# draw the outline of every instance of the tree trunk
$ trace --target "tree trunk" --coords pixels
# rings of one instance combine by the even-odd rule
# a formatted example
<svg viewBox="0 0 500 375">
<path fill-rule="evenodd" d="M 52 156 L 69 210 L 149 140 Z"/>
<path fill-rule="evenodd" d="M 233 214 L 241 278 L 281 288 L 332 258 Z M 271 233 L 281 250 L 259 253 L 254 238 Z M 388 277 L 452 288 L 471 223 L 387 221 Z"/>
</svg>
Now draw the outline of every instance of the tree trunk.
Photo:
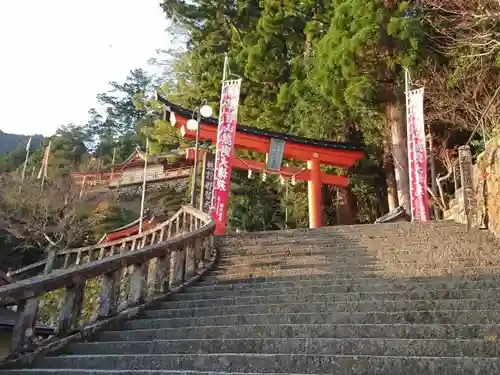
<svg viewBox="0 0 500 375">
<path fill-rule="evenodd" d="M 387 198 L 388 208 L 389 212 L 395 209 L 399 205 L 398 200 L 397 188 L 395 175 L 391 144 L 387 139 L 384 145 L 384 155 L 383 168 L 385 176 L 387 189 Z"/>
<path fill-rule="evenodd" d="M 394 164 L 394 171 L 396 182 L 398 199 L 399 205 L 403 206 L 407 213 L 410 213 L 409 181 L 408 164 L 407 144 L 406 135 L 406 123 L 404 115 L 404 108 L 397 100 L 392 102 L 387 103 L 385 108 L 386 120 L 390 129 L 392 148 L 392 152 Z"/>
<path fill-rule="evenodd" d="M 54 265 L 58 249 L 54 247 L 53 247 L 48 250 L 48 254 L 47 259 L 44 270 L 44 274 L 49 274 L 52 272 Z"/>
</svg>

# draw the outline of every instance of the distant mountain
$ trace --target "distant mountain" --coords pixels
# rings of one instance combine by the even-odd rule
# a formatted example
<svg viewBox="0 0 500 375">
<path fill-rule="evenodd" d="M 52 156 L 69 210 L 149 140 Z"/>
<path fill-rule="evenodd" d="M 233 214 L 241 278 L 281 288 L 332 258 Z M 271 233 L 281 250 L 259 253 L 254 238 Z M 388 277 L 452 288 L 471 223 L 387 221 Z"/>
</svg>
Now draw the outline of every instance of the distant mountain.
<svg viewBox="0 0 500 375">
<path fill-rule="evenodd" d="M 30 136 L 26 135 L 22 135 L 5 133 L 0 130 L 0 154 L 6 154 L 19 148 L 25 146 Z M 42 135 L 36 134 L 38 135 L 33 135 L 32 144 L 31 148 L 38 148 L 42 145 L 44 138 Z"/>
</svg>

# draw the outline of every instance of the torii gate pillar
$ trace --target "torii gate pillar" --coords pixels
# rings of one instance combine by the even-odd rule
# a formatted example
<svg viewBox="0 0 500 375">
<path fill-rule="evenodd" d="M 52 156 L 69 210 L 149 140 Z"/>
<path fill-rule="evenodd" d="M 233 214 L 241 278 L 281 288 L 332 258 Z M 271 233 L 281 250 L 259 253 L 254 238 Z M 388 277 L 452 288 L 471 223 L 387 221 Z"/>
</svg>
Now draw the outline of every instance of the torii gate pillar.
<svg viewBox="0 0 500 375">
<path fill-rule="evenodd" d="M 307 162 L 308 169 L 310 170 L 311 177 L 308 182 L 308 186 L 309 220 L 309 228 L 319 228 L 323 226 L 323 201 L 322 190 L 321 171 L 320 166 L 321 164 L 319 159 L 313 158 Z"/>
</svg>

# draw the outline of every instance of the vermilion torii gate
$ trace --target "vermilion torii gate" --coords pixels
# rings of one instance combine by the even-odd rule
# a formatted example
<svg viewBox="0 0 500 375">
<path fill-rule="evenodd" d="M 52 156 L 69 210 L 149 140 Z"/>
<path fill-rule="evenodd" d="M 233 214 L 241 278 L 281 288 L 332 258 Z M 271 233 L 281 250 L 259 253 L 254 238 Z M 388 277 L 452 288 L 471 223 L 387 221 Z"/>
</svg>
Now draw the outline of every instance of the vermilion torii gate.
<svg viewBox="0 0 500 375">
<path fill-rule="evenodd" d="M 331 165 L 342 168 L 349 168 L 363 158 L 363 151 L 360 145 L 348 143 L 317 140 L 281 133 L 253 128 L 238 124 L 236 129 L 235 148 L 245 149 L 262 153 L 269 154 L 272 141 L 277 140 L 284 142 L 283 151 L 283 157 L 307 162 L 307 168 L 280 167 L 276 170 L 268 170 L 265 163 L 233 157 L 232 162 L 232 167 L 264 173 L 277 174 L 286 179 L 308 181 L 309 209 L 309 220 L 310 228 L 317 228 L 323 226 L 323 211 L 322 184 L 328 184 L 347 189 L 349 179 L 345 176 L 330 175 L 321 171 L 321 164 Z M 173 103 L 158 95 L 158 100 L 164 104 L 167 115 L 185 138 L 195 139 L 196 131 L 189 130 L 186 125 L 187 121 L 191 119 L 193 112 Z M 209 140 L 212 144 L 216 144 L 218 122 L 216 118 L 211 117 L 202 119 L 200 126 L 200 132 L 199 136 L 201 141 Z M 188 153 L 188 158 L 194 158 L 194 151 Z"/>
</svg>

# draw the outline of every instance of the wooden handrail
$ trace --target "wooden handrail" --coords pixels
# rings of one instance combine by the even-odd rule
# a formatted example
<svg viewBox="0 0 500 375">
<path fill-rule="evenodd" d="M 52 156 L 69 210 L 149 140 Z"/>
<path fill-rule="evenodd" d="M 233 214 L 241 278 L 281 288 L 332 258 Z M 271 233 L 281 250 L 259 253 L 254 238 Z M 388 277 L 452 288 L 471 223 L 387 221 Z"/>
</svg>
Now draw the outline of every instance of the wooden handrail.
<svg viewBox="0 0 500 375">
<path fill-rule="evenodd" d="M 80 265 L 89 261 L 101 259 L 107 256 L 117 254 L 115 253 L 131 250 L 136 250 L 142 243 L 143 238 L 162 231 L 166 232 L 169 237 L 176 235 L 175 228 L 170 231 L 171 224 L 175 224 L 180 215 L 188 210 L 190 206 L 184 206 L 166 221 L 159 224 L 139 234 L 113 241 L 79 248 L 68 249 L 60 251 L 55 255 L 55 259 L 49 260 L 55 264 L 53 268 L 68 268 L 74 266 Z M 48 261 L 45 259 L 40 261 L 10 272 L 9 275 L 14 279 L 23 279 L 25 275 L 31 276 L 35 273 L 40 274 L 44 269 Z M 198 215 L 200 220 L 210 220 L 207 214 L 200 211 L 193 213 L 190 211 L 192 215 Z"/>
<path fill-rule="evenodd" d="M 205 272 L 215 262 L 214 237 L 215 223 L 210 216 L 190 206 L 184 206 L 168 221 L 132 238 L 116 243 L 126 243 L 141 240 L 141 246 L 133 251 L 127 251 L 122 247 L 119 254 L 113 254 L 96 260 L 16 282 L 0 288 L 0 306 L 17 306 L 19 317 L 14 328 L 12 338 L 12 354 L 6 361 L 10 363 L 32 356 L 34 352 L 40 353 L 56 349 L 70 341 L 70 338 L 81 337 L 84 332 L 95 332 L 96 327 L 103 328 L 112 321 L 128 318 L 136 314 L 143 308 L 167 295 L 172 289 L 176 290 Z M 48 292 L 65 289 L 55 336 L 42 342 L 35 337 L 35 325 L 39 308 L 39 299 Z M 99 302 L 95 321 L 80 323 L 87 282 L 96 279 L 100 282 Z M 120 297 L 125 290 L 126 300 L 120 309 Z"/>
</svg>

